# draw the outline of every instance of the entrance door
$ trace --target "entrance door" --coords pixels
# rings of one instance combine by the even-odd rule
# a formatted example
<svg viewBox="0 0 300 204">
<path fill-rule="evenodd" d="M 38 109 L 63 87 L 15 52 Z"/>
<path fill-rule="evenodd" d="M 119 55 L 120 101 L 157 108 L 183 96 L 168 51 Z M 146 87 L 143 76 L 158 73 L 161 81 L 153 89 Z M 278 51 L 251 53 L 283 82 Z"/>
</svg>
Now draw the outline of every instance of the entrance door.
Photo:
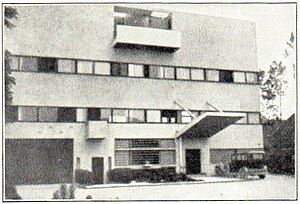
<svg viewBox="0 0 300 204">
<path fill-rule="evenodd" d="M 187 149 L 186 152 L 186 173 L 189 174 L 200 174 L 201 172 L 201 154 L 200 149 Z"/>
<path fill-rule="evenodd" d="M 103 180 L 104 166 L 104 162 L 103 157 L 93 157 L 92 160 L 92 166 L 93 178 L 94 184 L 103 184 Z"/>
</svg>

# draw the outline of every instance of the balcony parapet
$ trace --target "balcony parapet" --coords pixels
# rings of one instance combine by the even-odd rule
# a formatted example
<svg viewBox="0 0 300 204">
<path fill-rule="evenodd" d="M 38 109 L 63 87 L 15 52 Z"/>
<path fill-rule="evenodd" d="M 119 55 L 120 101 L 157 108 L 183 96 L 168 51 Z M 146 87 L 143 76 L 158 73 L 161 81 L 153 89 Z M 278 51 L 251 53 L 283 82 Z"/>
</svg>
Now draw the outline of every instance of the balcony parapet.
<svg viewBox="0 0 300 204">
<path fill-rule="evenodd" d="M 180 32 L 172 30 L 159 29 L 146 27 L 128 26 L 122 25 L 116 25 L 116 34 L 114 42 L 114 47 L 118 48 L 119 47 L 146 47 L 154 49 L 162 50 L 175 51 L 181 47 L 181 36 Z"/>
</svg>

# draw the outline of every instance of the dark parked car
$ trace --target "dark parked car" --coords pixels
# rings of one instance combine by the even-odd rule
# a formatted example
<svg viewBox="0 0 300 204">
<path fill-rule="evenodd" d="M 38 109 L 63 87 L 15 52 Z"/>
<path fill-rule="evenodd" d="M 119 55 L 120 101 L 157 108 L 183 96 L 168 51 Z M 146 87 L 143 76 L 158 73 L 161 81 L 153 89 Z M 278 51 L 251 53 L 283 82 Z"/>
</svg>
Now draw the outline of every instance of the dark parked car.
<svg viewBox="0 0 300 204">
<path fill-rule="evenodd" d="M 264 151 L 251 151 L 248 153 L 237 153 L 232 155 L 232 158 L 230 163 L 229 164 L 229 168 L 230 172 L 243 178 L 248 178 L 249 174 L 251 176 L 259 176 L 259 178 L 264 179 L 267 173 L 267 168 L 264 161 Z"/>
</svg>

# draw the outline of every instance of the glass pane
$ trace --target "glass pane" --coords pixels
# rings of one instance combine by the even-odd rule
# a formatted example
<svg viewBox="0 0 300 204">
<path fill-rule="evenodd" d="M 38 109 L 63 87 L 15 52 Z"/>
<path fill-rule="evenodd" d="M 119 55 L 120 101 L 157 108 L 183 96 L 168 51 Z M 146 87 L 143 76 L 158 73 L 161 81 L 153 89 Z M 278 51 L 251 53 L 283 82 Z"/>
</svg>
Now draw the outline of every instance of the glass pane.
<svg viewBox="0 0 300 204">
<path fill-rule="evenodd" d="M 147 150 L 134 150 L 136 151 L 131 151 L 131 163 L 132 165 L 145 164 L 159 164 L 159 151 Z"/>
<path fill-rule="evenodd" d="M 159 66 L 151 66 L 153 65 L 149 66 L 149 77 L 152 78 L 163 78 L 163 68 Z"/>
<path fill-rule="evenodd" d="M 245 73 L 243 72 L 234 72 L 234 82 L 241 83 L 245 83 L 246 82 L 245 77 Z"/>
<path fill-rule="evenodd" d="M 127 122 L 128 116 L 128 111 L 126 110 L 122 110 L 114 109 L 113 112 L 113 122 Z"/>
<path fill-rule="evenodd" d="M 75 122 L 76 120 L 76 109 L 74 108 L 58 108 L 58 121 L 63 122 Z"/>
<path fill-rule="evenodd" d="M 175 77 L 175 71 L 173 67 L 164 67 L 164 71 L 165 75 L 164 73 L 164 78 L 170 79 L 174 79 Z"/>
<path fill-rule="evenodd" d="M 128 76 L 128 66 L 127 64 L 115 63 L 111 63 L 111 74 L 114 76 Z"/>
<path fill-rule="evenodd" d="M 110 63 L 102 62 L 95 62 L 95 74 L 106 75 L 110 75 Z"/>
<path fill-rule="evenodd" d="M 254 84 L 258 83 L 258 78 L 256 73 L 246 73 L 247 83 Z"/>
<path fill-rule="evenodd" d="M 92 74 L 93 72 L 93 62 L 87 61 L 78 61 L 77 64 L 77 73 L 79 73 Z"/>
<path fill-rule="evenodd" d="M 220 77 L 219 81 L 222 82 L 229 83 L 233 83 L 233 73 L 232 71 L 224 70 L 220 70 L 219 73 L 219 79 Z"/>
<path fill-rule="evenodd" d="M 161 115 L 160 111 L 152 110 L 147 110 L 147 122 L 161 122 Z"/>
<path fill-rule="evenodd" d="M 164 18 L 154 17 L 150 17 L 150 20 L 149 27 L 161 29 L 169 29 L 170 26 L 169 23 L 170 18 L 166 17 Z"/>
<path fill-rule="evenodd" d="M 129 64 L 128 67 L 129 76 L 142 77 L 144 77 L 144 67 L 143 65 L 139 65 Z"/>
<path fill-rule="evenodd" d="M 135 139 L 131 140 L 131 146 L 129 147 L 134 148 L 139 148 L 143 147 L 148 148 L 153 148 L 157 147 L 158 149 L 159 145 L 159 140 L 143 139 Z"/>
<path fill-rule="evenodd" d="M 259 124 L 260 122 L 260 114 L 258 113 L 248 113 L 248 122 L 251 124 Z"/>
<path fill-rule="evenodd" d="M 38 108 L 36 107 L 19 107 L 19 120 L 22 121 L 37 121 Z"/>
<path fill-rule="evenodd" d="M 182 79 L 189 80 L 190 78 L 190 69 L 184 68 L 177 68 L 176 71 L 176 75 L 177 79 Z"/>
<path fill-rule="evenodd" d="M 106 121 L 111 122 L 112 121 L 111 110 L 112 109 L 101 109 L 101 116 L 100 116 L 102 121 Z"/>
<path fill-rule="evenodd" d="M 57 121 L 58 119 L 58 112 L 57 108 L 50 108 L 46 107 L 42 107 L 40 108 L 39 109 L 39 121 L 43 122 L 50 121 Z"/>
<path fill-rule="evenodd" d="M 211 81 L 219 81 L 219 71 L 215 70 L 206 70 L 206 80 Z"/>
<path fill-rule="evenodd" d="M 5 116 L 6 122 L 13 122 L 18 121 L 18 107 L 16 106 L 9 106 L 5 107 Z"/>
<path fill-rule="evenodd" d="M 142 27 L 149 27 L 149 18 L 148 16 L 140 15 L 135 15 L 131 14 L 133 15 L 126 15 L 124 19 L 125 26 L 126 25 Z"/>
<path fill-rule="evenodd" d="M 19 57 L 13 56 L 11 56 L 10 59 L 10 66 L 11 70 L 19 70 Z"/>
<path fill-rule="evenodd" d="M 129 121 L 132 122 L 145 122 L 145 114 L 144 110 L 129 110 Z"/>
<path fill-rule="evenodd" d="M 38 69 L 37 58 L 33 57 L 20 57 L 20 70 L 25 71 L 37 71 Z"/>
<path fill-rule="evenodd" d="M 99 120 L 100 120 L 100 109 L 98 108 L 89 108 L 88 111 L 88 120 L 92 121 Z"/>
<path fill-rule="evenodd" d="M 41 72 L 57 72 L 58 70 L 57 63 L 57 59 L 53 58 L 46 58 L 42 57 L 44 58 L 39 58 L 37 59 L 38 65 L 38 71 Z"/>
<path fill-rule="evenodd" d="M 194 80 L 204 80 L 204 70 L 202 69 L 191 69 L 191 79 Z"/>
<path fill-rule="evenodd" d="M 59 59 L 58 62 L 58 72 L 73 73 L 77 72 L 76 71 L 75 64 L 75 60 L 63 60 Z"/>
</svg>

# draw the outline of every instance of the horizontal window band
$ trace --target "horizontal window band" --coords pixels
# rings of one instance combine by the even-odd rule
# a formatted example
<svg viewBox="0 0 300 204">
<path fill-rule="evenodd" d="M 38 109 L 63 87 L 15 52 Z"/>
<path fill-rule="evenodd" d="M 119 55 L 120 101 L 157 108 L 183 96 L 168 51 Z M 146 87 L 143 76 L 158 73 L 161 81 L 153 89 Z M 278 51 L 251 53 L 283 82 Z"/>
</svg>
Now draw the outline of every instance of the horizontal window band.
<svg viewBox="0 0 300 204">
<path fill-rule="evenodd" d="M 261 85 L 257 82 L 258 83 L 237 82 L 226 82 L 207 80 L 200 80 L 182 79 L 162 78 L 158 78 L 133 76 L 124 76 L 106 75 L 102 74 L 84 73 L 78 73 L 60 72 L 46 72 L 28 71 L 16 70 L 12 70 L 12 72 L 29 73 L 48 74 L 54 74 L 73 75 L 81 75 L 99 77 L 105 77 L 128 78 L 137 79 L 156 80 L 177 81 L 180 82 L 194 82 L 213 83 L 229 84 L 252 85 Z"/>
<path fill-rule="evenodd" d="M 187 66 L 183 66 L 170 65 L 152 64 L 143 64 L 135 62 L 122 61 L 118 61 L 100 60 L 91 59 L 77 58 L 60 57 L 50 56 L 40 56 L 24 55 L 12 54 L 11 57 L 20 57 L 39 58 L 54 58 L 58 60 L 66 60 L 81 61 L 85 61 L 95 63 L 118 63 L 126 64 L 141 65 L 159 66 L 168 67 L 180 68 L 195 69 L 214 70 L 229 71 L 249 73 L 254 73 L 258 74 L 260 72 L 258 71 L 249 71 L 236 69 L 232 70 L 215 68 L 199 67 L 191 66 L 193 67 Z"/>
</svg>

